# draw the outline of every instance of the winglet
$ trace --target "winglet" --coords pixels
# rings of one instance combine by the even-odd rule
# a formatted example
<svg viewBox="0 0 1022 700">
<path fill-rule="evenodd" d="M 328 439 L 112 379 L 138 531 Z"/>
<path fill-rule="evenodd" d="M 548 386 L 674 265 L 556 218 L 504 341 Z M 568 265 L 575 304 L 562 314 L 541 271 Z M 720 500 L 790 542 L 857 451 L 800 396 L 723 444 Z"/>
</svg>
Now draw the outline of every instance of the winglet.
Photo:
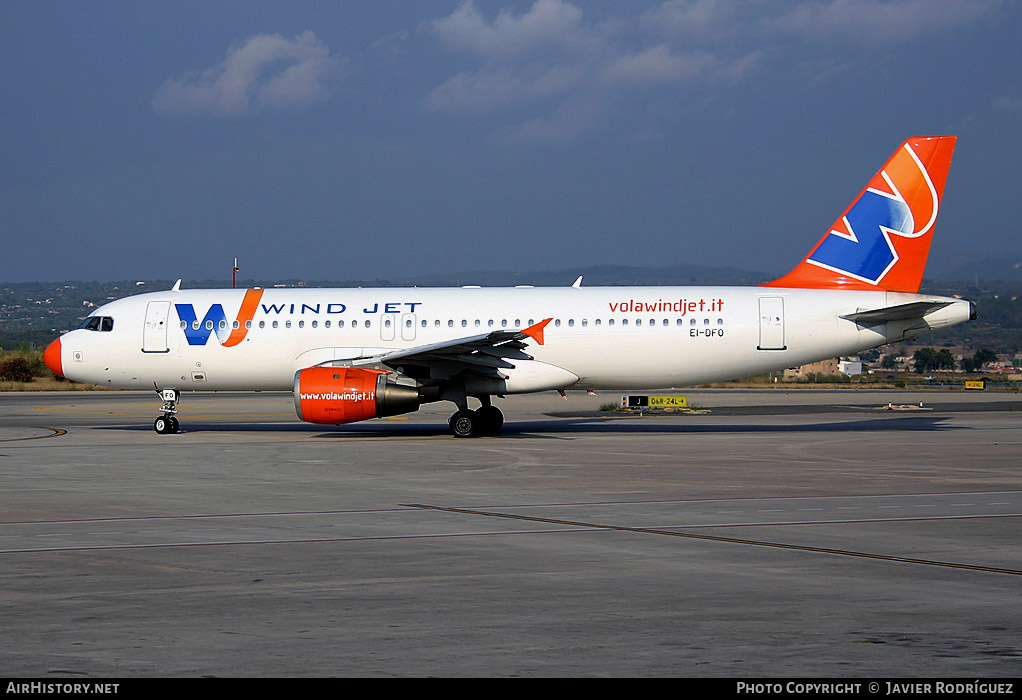
<svg viewBox="0 0 1022 700">
<path fill-rule="evenodd" d="M 544 345 L 544 328 L 554 319 L 548 318 L 527 328 L 522 331 L 522 332 L 532 338 L 540 345 Z"/>
</svg>

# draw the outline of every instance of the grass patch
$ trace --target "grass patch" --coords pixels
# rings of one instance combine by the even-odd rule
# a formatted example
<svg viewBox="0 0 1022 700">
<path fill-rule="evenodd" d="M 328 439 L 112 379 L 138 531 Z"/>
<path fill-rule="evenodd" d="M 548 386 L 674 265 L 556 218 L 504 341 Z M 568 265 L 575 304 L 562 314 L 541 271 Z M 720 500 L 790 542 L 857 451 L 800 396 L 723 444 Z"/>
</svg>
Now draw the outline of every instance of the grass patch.
<svg viewBox="0 0 1022 700">
<path fill-rule="evenodd" d="M 116 388 L 81 383 L 54 377 L 44 378 L 33 378 L 31 382 L 0 381 L 0 391 L 16 391 L 20 392 L 35 391 L 116 391 Z"/>
<path fill-rule="evenodd" d="M 0 376 L 0 391 L 76 391 L 111 390 L 111 388 L 76 382 L 54 374 L 46 365 L 43 358 L 43 350 L 19 349 L 0 353 L 0 370 L 5 370 Z"/>
</svg>

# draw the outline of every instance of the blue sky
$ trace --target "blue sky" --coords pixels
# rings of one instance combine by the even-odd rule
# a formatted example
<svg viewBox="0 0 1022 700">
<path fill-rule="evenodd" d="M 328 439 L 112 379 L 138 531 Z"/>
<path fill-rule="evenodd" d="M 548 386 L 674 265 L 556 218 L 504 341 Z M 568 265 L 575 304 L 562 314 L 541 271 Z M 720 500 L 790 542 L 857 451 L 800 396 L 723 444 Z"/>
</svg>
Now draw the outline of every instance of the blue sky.
<svg viewBox="0 0 1022 700">
<path fill-rule="evenodd" d="M 8 1 L 0 4 L 0 134 L 0 281 L 228 278 L 236 255 L 247 278 L 330 280 L 389 278 L 478 270 L 548 270 L 606 264 L 732 266 L 782 275 L 812 246 L 897 145 L 910 135 L 951 133 L 960 136 L 931 256 L 931 268 L 979 258 L 1022 258 L 1014 210 L 1022 158 L 1022 23 L 1017 3 L 998 0 L 811 0 L 492 1 L 88 2 Z"/>
</svg>

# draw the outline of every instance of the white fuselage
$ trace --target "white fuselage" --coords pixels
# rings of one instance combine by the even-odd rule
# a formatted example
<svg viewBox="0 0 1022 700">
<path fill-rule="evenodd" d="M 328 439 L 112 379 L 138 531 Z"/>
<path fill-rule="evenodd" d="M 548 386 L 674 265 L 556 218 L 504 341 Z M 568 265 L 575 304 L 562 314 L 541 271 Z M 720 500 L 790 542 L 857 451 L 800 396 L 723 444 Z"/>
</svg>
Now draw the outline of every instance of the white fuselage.
<svg viewBox="0 0 1022 700">
<path fill-rule="evenodd" d="M 543 344 L 529 341 L 527 351 L 537 362 L 521 361 L 508 373 L 506 394 L 553 389 L 631 389 L 682 386 L 761 373 L 852 353 L 969 320 L 970 306 L 968 301 L 907 293 L 736 287 L 573 287 L 567 288 L 440 288 L 193 290 L 150 293 L 114 301 L 96 310 L 91 316 L 113 319 L 110 328 L 78 329 L 61 337 L 61 359 L 64 375 L 73 380 L 125 388 L 175 388 L 179 390 L 292 390 L 295 372 L 307 367 L 505 330 L 524 329 L 547 318 Z M 923 317 L 864 326 L 841 316 L 919 301 L 943 301 L 947 305 Z"/>
</svg>

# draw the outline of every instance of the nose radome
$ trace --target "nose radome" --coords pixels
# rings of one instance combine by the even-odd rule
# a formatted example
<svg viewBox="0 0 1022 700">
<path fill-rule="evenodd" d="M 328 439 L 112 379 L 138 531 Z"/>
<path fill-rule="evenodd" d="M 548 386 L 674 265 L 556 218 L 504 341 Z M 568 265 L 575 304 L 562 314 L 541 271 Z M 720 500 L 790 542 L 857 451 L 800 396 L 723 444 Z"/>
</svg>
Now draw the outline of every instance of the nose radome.
<svg viewBox="0 0 1022 700">
<path fill-rule="evenodd" d="M 62 351 L 60 338 L 55 340 L 45 349 L 43 357 L 46 366 L 57 375 L 63 377 L 62 364 Z"/>
</svg>

